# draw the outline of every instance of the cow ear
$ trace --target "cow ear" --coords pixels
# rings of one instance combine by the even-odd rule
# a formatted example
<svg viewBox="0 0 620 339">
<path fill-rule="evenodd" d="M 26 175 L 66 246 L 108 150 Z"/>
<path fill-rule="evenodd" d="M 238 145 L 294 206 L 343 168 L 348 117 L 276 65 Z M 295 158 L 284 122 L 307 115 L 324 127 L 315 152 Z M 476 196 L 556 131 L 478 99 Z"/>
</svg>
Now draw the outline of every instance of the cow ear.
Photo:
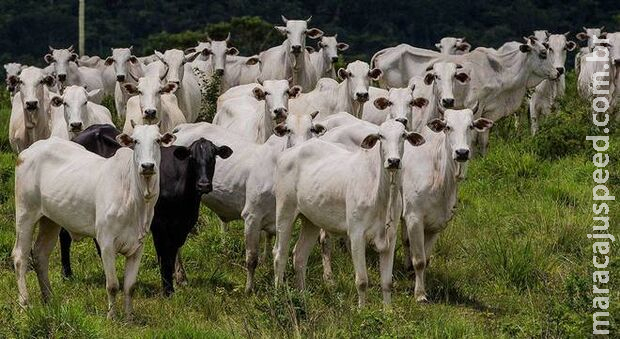
<svg viewBox="0 0 620 339">
<path fill-rule="evenodd" d="M 376 108 L 380 110 L 385 110 L 391 104 L 390 102 L 387 98 L 383 97 L 378 97 L 380 98 L 375 99 L 373 103 Z"/>
<path fill-rule="evenodd" d="M 323 135 L 326 131 L 326 127 L 321 124 L 314 124 L 312 128 L 311 127 L 311 132 L 315 134 L 317 137 Z"/>
<path fill-rule="evenodd" d="M 311 46 L 306 46 L 305 48 L 308 53 L 311 54 L 316 52 L 316 50 Z"/>
<path fill-rule="evenodd" d="M 314 119 L 318 116 L 319 112 L 320 111 L 315 111 L 311 113 L 310 114 L 311 118 Z"/>
<path fill-rule="evenodd" d="M 287 35 L 287 28 L 284 26 L 276 26 L 274 27 L 280 34 L 284 35 Z"/>
<path fill-rule="evenodd" d="M 581 32 L 576 34 L 576 38 L 581 41 L 584 41 L 588 39 L 588 37 L 586 33 L 585 32 Z"/>
<path fill-rule="evenodd" d="M 348 49 L 349 49 L 350 46 L 348 44 L 344 43 L 343 44 L 342 42 L 337 44 L 337 49 L 340 51 L 344 51 Z"/>
<path fill-rule="evenodd" d="M 185 55 L 189 54 L 194 53 L 196 52 L 196 48 L 195 47 L 191 47 L 189 48 L 188 48 L 184 50 L 184 54 L 187 54 Z"/>
<path fill-rule="evenodd" d="M 420 97 L 416 98 L 412 101 L 412 106 L 418 107 L 421 108 L 427 105 L 429 101 L 426 98 Z"/>
<path fill-rule="evenodd" d="M 89 92 L 87 92 L 87 96 L 89 101 L 91 101 L 95 96 L 99 95 L 99 93 L 103 90 L 100 88 L 96 89 L 95 89 Z"/>
<path fill-rule="evenodd" d="M 258 100 L 264 100 L 266 95 L 264 91 L 259 87 L 255 87 L 252 92 L 253 92 L 254 97 Z"/>
<path fill-rule="evenodd" d="M 50 64 L 54 62 L 54 58 L 51 54 L 46 54 L 44 57 L 44 61 L 45 59 L 46 63 Z"/>
<path fill-rule="evenodd" d="M 78 62 L 76 61 L 80 58 L 79 57 L 76 53 L 72 53 L 69 59 L 69 61 L 76 62 Z"/>
<path fill-rule="evenodd" d="M 420 146 L 424 144 L 425 142 L 425 140 L 423 136 L 418 133 L 414 132 L 409 132 L 411 133 L 407 133 L 406 138 L 409 143 L 413 146 Z"/>
<path fill-rule="evenodd" d="M 487 130 L 492 127 L 494 123 L 490 120 L 485 118 L 477 118 L 473 123 L 473 127 L 479 132 L 483 132 Z"/>
<path fill-rule="evenodd" d="M 288 90 L 289 98 L 293 98 L 297 97 L 300 92 L 301 94 L 302 89 L 301 86 L 297 85 L 295 85 Z"/>
<path fill-rule="evenodd" d="M 380 138 L 380 135 L 378 134 L 371 134 L 367 136 L 366 136 L 362 142 L 360 146 L 365 149 L 369 149 L 373 148 Z"/>
<path fill-rule="evenodd" d="M 131 95 L 135 95 L 139 94 L 139 92 L 138 87 L 133 84 L 129 83 L 124 83 L 126 84 L 123 84 L 124 89 Z"/>
<path fill-rule="evenodd" d="M 160 137 L 159 141 L 161 146 L 166 147 L 170 146 L 176 139 L 176 135 L 170 133 L 166 133 Z"/>
<path fill-rule="evenodd" d="M 280 137 L 282 137 L 286 135 L 289 131 L 289 129 L 287 128 L 285 123 L 281 123 L 277 125 L 276 125 L 273 130 L 274 134 Z"/>
<path fill-rule="evenodd" d="M 431 130 L 438 133 L 442 131 L 446 128 L 447 125 L 445 121 L 441 119 L 436 119 L 438 118 L 431 120 L 427 125 Z"/>
<path fill-rule="evenodd" d="M 466 42 L 462 42 L 457 46 L 457 50 L 462 51 L 469 51 L 471 49 L 471 45 L 470 44 Z"/>
<path fill-rule="evenodd" d="M 424 83 L 427 85 L 431 85 L 433 82 L 435 78 L 435 75 L 432 73 L 427 73 L 424 78 Z"/>
<path fill-rule="evenodd" d="M 53 96 L 51 100 L 51 105 L 55 107 L 59 107 L 63 105 L 64 101 L 63 100 L 60 96 Z"/>
<path fill-rule="evenodd" d="M 441 50 L 441 44 L 440 43 L 436 43 L 435 46 L 438 50 Z"/>
<path fill-rule="evenodd" d="M 107 57 L 104 63 L 105 66 L 111 66 L 114 62 L 114 61 L 113 57 Z"/>
<path fill-rule="evenodd" d="M 157 58 L 161 61 L 164 62 L 164 55 L 160 52 L 156 50 L 154 50 L 154 53 Z"/>
<path fill-rule="evenodd" d="M 137 64 L 139 60 L 138 59 L 136 56 L 132 55 L 131 55 L 129 59 L 129 61 L 133 64 Z"/>
<path fill-rule="evenodd" d="M 175 83 L 167 83 L 167 84 L 163 86 L 160 92 L 163 93 L 173 93 L 178 89 L 178 85 Z"/>
<path fill-rule="evenodd" d="M 194 61 L 201 53 L 200 52 L 196 52 L 188 56 L 187 54 L 184 58 L 186 62 L 190 62 L 190 63 Z"/>
<path fill-rule="evenodd" d="M 381 77 L 383 74 L 383 73 L 380 69 L 376 68 L 374 68 L 369 71 L 368 76 L 372 79 L 376 81 L 378 81 Z"/>
<path fill-rule="evenodd" d="M 239 54 L 239 53 L 238 49 L 234 47 L 230 47 L 229 49 L 228 47 L 226 54 L 228 55 L 235 56 Z"/>
<path fill-rule="evenodd" d="M 338 77 L 342 80 L 344 80 L 349 77 L 349 75 L 348 71 L 343 68 L 340 68 L 338 71 Z"/>
<path fill-rule="evenodd" d="M 573 51 L 577 46 L 577 44 L 576 43 L 572 41 L 568 41 L 566 45 L 566 50 L 569 51 Z"/>
<path fill-rule="evenodd" d="M 121 146 L 126 147 L 132 147 L 135 143 L 134 139 L 130 136 L 124 133 L 123 133 L 116 136 L 116 140 Z"/>
<path fill-rule="evenodd" d="M 54 76 L 50 75 L 48 75 L 43 78 L 42 83 L 49 87 L 53 86 L 55 84 L 55 80 Z"/>
<path fill-rule="evenodd" d="M 312 39 L 316 39 L 322 37 L 324 34 L 324 32 L 317 28 L 312 28 L 308 30 L 307 29 L 306 34 L 307 36 Z"/>
<path fill-rule="evenodd" d="M 258 56 L 252 56 L 247 59 L 245 64 L 248 65 L 254 65 L 258 63 L 259 63 L 260 60 Z"/>
<path fill-rule="evenodd" d="M 184 160 L 190 157 L 191 153 L 190 149 L 186 147 L 182 146 L 177 146 L 173 152 L 174 157 L 180 160 Z"/>
<path fill-rule="evenodd" d="M 16 86 L 18 82 L 18 77 L 14 75 L 10 75 L 7 80 L 9 85 L 12 86 Z"/>
<path fill-rule="evenodd" d="M 463 83 L 467 82 L 470 78 L 469 77 L 466 73 L 461 72 L 456 74 L 455 77 L 459 82 Z"/>
<path fill-rule="evenodd" d="M 229 147 L 225 145 L 224 145 L 217 147 L 217 154 L 220 158 L 225 159 L 229 158 L 233 153 L 233 150 Z"/>
<path fill-rule="evenodd" d="M 519 46 L 519 50 L 524 53 L 530 52 L 532 47 L 527 44 L 522 44 Z"/>
</svg>

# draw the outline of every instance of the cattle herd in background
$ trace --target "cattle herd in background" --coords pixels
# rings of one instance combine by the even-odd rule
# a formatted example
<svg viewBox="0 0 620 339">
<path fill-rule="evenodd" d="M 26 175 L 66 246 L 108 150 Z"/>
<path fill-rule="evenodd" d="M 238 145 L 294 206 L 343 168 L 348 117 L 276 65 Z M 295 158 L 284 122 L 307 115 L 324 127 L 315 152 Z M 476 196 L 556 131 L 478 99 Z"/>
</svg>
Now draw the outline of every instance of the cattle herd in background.
<svg viewBox="0 0 620 339">
<path fill-rule="evenodd" d="M 94 238 L 103 263 L 108 299 L 108 317 L 114 317 L 118 283 L 114 260 L 118 252 L 127 258 L 124 277 L 125 313 L 131 316 L 133 291 L 147 234 L 152 231 L 165 296 L 174 292 L 173 282 L 185 281 L 180 249 L 196 222 L 201 201 L 221 219 L 224 232 L 229 221 L 244 220 L 247 277 L 246 292 L 254 291 L 254 274 L 259 260 L 261 232 L 269 245 L 276 236 L 273 251 L 275 286 L 283 284 L 293 226 L 298 218 L 302 226 L 292 255 L 296 286 L 304 289 L 307 261 L 312 248 L 320 239 L 325 281 L 331 281 L 330 237 L 345 237 L 352 258 L 360 306 L 365 303 L 368 282 L 365 251 L 369 242 L 379 254 L 381 286 L 385 305 L 391 302 L 392 271 L 399 224 L 406 268 L 415 272 L 415 301 L 426 301 L 424 276 L 435 241 L 453 215 L 457 200 L 457 190 L 474 152 L 486 153 L 489 129 L 497 121 L 516 112 L 528 92 L 532 134 L 538 130 L 538 117 L 549 114 L 565 90 L 565 63 L 568 52 L 578 48 L 568 35 L 538 31 L 521 42 L 509 42 L 497 49 L 481 47 L 472 50 L 464 38 L 445 37 L 437 44 L 438 52 L 403 44 L 378 51 L 369 62 L 355 61 L 337 70 L 333 66 L 348 45 L 316 28 L 309 28 L 309 20 L 282 20 L 284 25 L 274 28 L 285 37 L 283 43 L 253 56 L 238 56 L 238 50 L 230 45 L 230 35 L 223 41 L 208 40 L 186 50 L 173 49 L 138 58 L 130 48 L 113 48 L 108 58 L 78 56 L 72 49 L 51 49 L 43 58 L 50 66 L 41 68 L 13 63 L 5 65 L 7 86 L 12 102 L 8 140 L 17 156 L 15 175 L 16 238 L 13 256 L 21 305 L 27 306 L 26 272 L 31 255 L 44 301 L 52 292 L 48 276 L 49 256 L 60 233 L 63 275 L 72 275 L 69 252 L 72 239 Z M 586 99 L 595 94 L 590 81 L 599 64 L 584 61 L 586 56 L 606 50 L 611 72 L 609 101 L 618 103 L 620 34 L 586 28 L 575 36 L 588 44 L 578 50 L 576 58 L 579 92 Z M 214 123 L 196 122 L 201 108 L 201 88 L 215 76 L 222 79 Z M 124 121 L 121 132 L 113 125 L 111 112 L 100 103 L 105 96 L 113 96 L 117 114 Z M 306 45 L 306 38 L 318 39 L 318 50 Z M 40 231 L 32 245 L 36 223 Z"/>
</svg>

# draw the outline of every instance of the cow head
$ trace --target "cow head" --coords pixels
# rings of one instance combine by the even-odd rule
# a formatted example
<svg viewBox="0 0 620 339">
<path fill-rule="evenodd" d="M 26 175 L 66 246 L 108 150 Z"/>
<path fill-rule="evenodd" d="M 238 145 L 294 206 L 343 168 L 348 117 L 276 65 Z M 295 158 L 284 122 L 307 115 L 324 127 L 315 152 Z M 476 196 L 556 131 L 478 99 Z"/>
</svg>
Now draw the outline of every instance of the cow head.
<svg viewBox="0 0 620 339">
<path fill-rule="evenodd" d="M 139 61 L 136 56 L 132 55 L 133 46 L 127 48 L 112 48 L 112 56 L 108 57 L 105 61 L 106 66 L 113 66 L 116 74 L 116 79 L 119 83 L 123 83 L 126 81 L 132 65 L 139 65 Z"/>
<path fill-rule="evenodd" d="M 439 49 L 442 54 L 447 55 L 455 55 L 468 53 L 470 51 L 471 45 L 465 41 L 465 38 L 443 37 L 440 42 L 435 44 L 436 48 Z"/>
<path fill-rule="evenodd" d="M 317 45 L 322 53 L 322 55 L 326 64 L 335 63 L 338 61 L 338 51 L 343 51 L 348 49 L 349 45 L 341 42 L 337 42 L 337 34 L 332 37 L 322 36 Z"/>
<path fill-rule="evenodd" d="M 567 51 L 573 51 L 576 47 L 576 43 L 572 41 L 567 41 L 566 37 L 568 33 L 563 34 L 558 34 L 548 35 L 547 40 L 543 44 L 548 50 L 548 57 L 550 58 L 553 65 L 561 76 L 565 71 L 565 64 Z"/>
<path fill-rule="evenodd" d="M 163 54 L 158 51 L 153 51 L 159 60 L 163 63 L 167 70 L 166 75 L 167 82 L 177 84 L 175 85 L 180 86 L 183 79 L 185 68 L 185 64 L 193 61 L 201 54 L 197 52 L 189 55 L 185 55 L 183 51 L 176 49 L 172 49 L 164 52 Z"/>
<path fill-rule="evenodd" d="M 15 92 L 19 75 L 24 68 L 28 67 L 17 63 L 10 63 L 3 65 L 6 73 L 5 81 L 7 86 L 7 90 L 12 94 Z"/>
<path fill-rule="evenodd" d="M 550 33 L 546 30 L 535 30 L 533 36 L 539 41 L 543 43 L 547 41 L 550 35 Z"/>
<path fill-rule="evenodd" d="M 311 19 L 311 17 L 306 20 L 289 20 L 282 16 L 281 16 L 285 26 L 275 26 L 276 30 L 287 37 L 286 42 L 289 50 L 287 52 L 289 53 L 291 61 L 294 63 L 293 67 L 295 67 L 297 62 L 305 50 L 306 44 L 306 37 L 313 39 L 317 39 L 325 34 L 320 29 L 314 28 L 308 29 L 308 24 Z"/>
<path fill-rule="evenodd" d="M 212 182 L 217 156 L 223 159 L 230 157 L 234 151 L 227 146 L 217 146 L 210 141 L 203 138 L 200 138 L 192 143 L 189 147 L 177 146 L 174 150 L 173 154 L 175 158 L 183 161 L 188 160 L 192 178 L 195 178 L 195 188 L 198 195 L 208 194 L 213 190 Z"/>
<path fill-rule="evenodd" d="M 358 60 L 349 64 L 346 69 L 340 68 L 338 71 L 338 76 L 344 81 L 346 81 L 346 85 L 348 89 L 350 98 L 360 103 L 366 102 L 369 98 L 369 94 L 368 92 L 371 80 L 379 80 L 383 74 L 381 70 L 376 68 L 370 69 L 369 64 Z"/>
<path fill-rule="evenodd" d="M 197 58 L 198 60 L 207 61 L 209 57 L 210 54 L 205 52 L 204 55 L 202 52 L 206 49 L 210 49 L 211 47 L 211 39 L 207 36 L 208 41 L 204 42 L 198 41 L 198 45 L 197 46 L 188 48 L 184 50 L 185 55 L 190 55 L 194 53 L 200 53 L 200 54 Z"/>
<path fill-rule="evenodd" d="M 477 103 L 475 108 L 458 110 L 448 109 L 443 112 L 443 119 L 434 119 L 428 123 L 428 127 L 435 132 L 439 133 L 441 132 L 446 135 L 446 145 L 454 160 L 458 162 L 464 162 L 470 159 L 471 155 L 471 149 L 474 139 L 474 133 L 483 132 L 492 127 L 493 123 L 491 120 L 484 118 L 473 119 L 477 112 L 478 107 Z"/>
<path fill-rule="evenodd" d="M 386 120 L 379 128 L 379 132 L 366 136 L 361 143 L 361 147 L 365 149 L 373 149 L 378 142 L 380 145 L 380 150 L 381 160 L 384 168 L 393 171 L 400 169 L 401 165 L 401 160 L 403 153 L 405 140 L 409 142 L 412 146 L 419 146 L 425 143 L 425 139 L 421 135 L 415 132 L 407 132 L 403 124 L 394 120 Z"/>
<path fill-rule="evenodd" d="M 47 63 L 54 66 L 54 70 L 57 76 L 58 80 L 62 83 L 66 82 L 70 62 L 77 62 L 78 56 L 74 51 L 72 46 L 66 49 L 55 49 L 50 46 L 50 54 L 46 54 L 44 58 Z"/>
<path fill-rule="evenodd" d="M 64 115 L 68 131 L 75 134 L 81 132 L 85 126 L 85 121 L 89 121 L 87 103 L 94 97 L 98 95 L 101 90 L 97 89 L 89 92 L 83 87 L 79 86 L 68 86 L 63 92 L 62 96 L 55 95 L 51 99 L 52 106 L 57 107 L 64 106 Z"/>
<path fill-rule="evenodd" d="M 37 125 L 40 114 L 39 114 L 44 108 L 44 86 L 53 86 L 55 82 L 54 77 L 45 73 L 42 69 L 30 66 L 22 70 L 18 77 L 14 81 L 16 85 L 16 91 L 19 91 L 24 114 L 24 119 L 26 128 L 32 129 Z"/>
<path fill-rule="evenodd" d="M 221 41 L 209 40 L 211 46 L 203 48 L 200 52 L 201 54 L 201 58 L 207 59 L 210 55 L 211 59 L 211 64 L 214 74 L 220 76 L 224 75 L 227 60 L 227 56 L 233 56 L 238 55 L 239 51 L 234 47 L 227 47 L 230 40 L 230 32 L 226 39 Z"/>
<path fill-rule="evenodd" d="M 604 31 L 604 25 L 603 27 L 597 28 L 589 28 L 583 27 L 583 32 L 580 32 L 576 34 L 576 38 L 581 41 L 586 41 L 587 43 L 588 50 L 591 52 L 595 45 L 594 39 L 595 37 L 600 38 L 605 38 L 606 33 L 602 32 Z"/>
<path fill-rule="evenodd" d="M 163 85 L 158 77 L 154 76 L 148 76 L 140 78 L 137 85 L 126 83 L 123 85 L 126 91 L 131 95 L 138 95 L 143 119 L 146 124 L 154 124 L 160 122 L 162 110 L 161 107 L 161 94 L 174 93 L 179 86 L 175 83 L 168 83 Z"/>
<path fill-rule="evenodd" d="M 326 129 L 323 125 L 313 122 L 314 118 L 318 115 L 318 110 L 310 114 L 289 114 L 285 121 L 275 126 L 274 130 L 274 134 L 281 137 L 287 137 L 287 147 L 292 147 L 302 143 L 314 137 L 317 137 L 325 133 Z"/>
<path fill-rule="evenodd" d="M 452 108 L 455 104 L 455 98 L 454 91 L 455 85 L 465 85 L 469 83 L 470 78 L 466 70 L 460 64 L 456 64 L 452 62 L 438 62 L 428 67 L 424 78 L 424 82 L 427 86 L 433 84 L 435 94 L 439 99 L 439 104 L 444 108 Z"/>
<path fill-rule="evenodd" d="M 267 80 L 262 83 L 262 88 L 257 86 L 253 90 L 253 94 L 256 99 L 260 101 L 265 100 L 265 113 L 270 114 L 272 119 L 277 122 L 283 121 L 288 116 L 288 100 L 291 98 L 295 98 L 302 90 L 300 86 L 296 85 L 291 87 L 288 80 Z"/>
<path fill-rule="evenodd" d="M 158 195 L 159 189 L 159 169 L 161 158 L 161 152 L 160 147 L 167 147 L 171 145 L 177 137 L 170 133 L 160 134 L 159 127 L 155 125 L 136 125 L 131 136 L 124 133 L 117 136 L 116 139 L 121 146 L 133 148 L 133 164 L 135 172 L 138 174 L 141 181 L 140 190 L 147 201 L 152 199 Z"/>
<path fill-rule="evenodd" d="M 524 38 L 525 42 L 519 46 L 519 50 L 523 53 L 528 53 L 527 63 L 527 67 L 531 70 L 532 74 L 540 78 L 553 80 L 557 79 L 560 75 L 559 71 L 554 66 L 552 61 L 549 57 L 547 47 L 544 45 L 534 37 L 530 36 L 531 37 Z"/>
<path fill-rule="evenodd" d="M 611 59 L 617 67 L 620 67 L 620 32 L 616 32 L 614 33 L 608 33 L 606 36 L 608 43 L 607 43 L 610 53 L 610 57 Z"/>
<path fill-rule="evenodd" d="M 416 107 L 422 108 L 428 104 L 428 100 L 424 98 L 414 98 L 413 93 L 413 88 L 407 87 L 405 88 L 393 88 L 389 90 L 387 97 L 380 97 L 374 100 L 374 105 L 377 109 L 382 110 L 388 109 L 387 119 L 393 119 L 403 124 L 408 130 L 412 130 L 411 127 L 413 108 Z"/>
</svg>

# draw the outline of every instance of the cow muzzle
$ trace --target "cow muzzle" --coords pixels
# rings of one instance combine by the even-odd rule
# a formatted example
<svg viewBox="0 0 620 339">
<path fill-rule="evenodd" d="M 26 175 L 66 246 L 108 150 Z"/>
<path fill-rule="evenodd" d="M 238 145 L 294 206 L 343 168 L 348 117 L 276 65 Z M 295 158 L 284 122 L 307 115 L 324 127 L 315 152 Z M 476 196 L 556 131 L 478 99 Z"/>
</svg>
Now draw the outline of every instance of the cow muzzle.
<svg viewBox="0 0 620 339">
<path fill-rule="evenodd" d="M 157 111 L 154 109 L 146 109 L 144 112 L 143 119 L 146 120 L 152 121 L 156 119 L 157 115 Z"/>
<path fill-rule="evenodd" d="M 70 130 L 75 133 L 77 132 L 81 132 L 83 128 L 83 123 L 81 122 L 73 122 L 68 126 L 70 126 Z"/>
<path fill-rule="evenodd" d="M 143 176 L 149 177 L 155 174 L 155 164 L 153 163 L 147 162 L 149 163 L 143 163 L 141 164 L 140 173 Z"/>
<path fill-rule="evenodd" d="M 334 63 L 338 62 L 339 58 L 337 57 L 331 57 L 331 62 Z"/>
<path fill-rule="evenodd" d="M 445 108 L 453 108 L 455 100 L 452 98 L 443 98 L 441 102 L 442 106 Z"/>
<path fill-rule="evenodd" d="M 458 162 L 465 162 L 469 160 L 470 151 L 467 149 L 459 149 L 455 150 L 455 160 Z"/>
<path fill-rule="evenodd" d="M 301 53 L 301 49 L 302 49 L 301 45 L 294 45 L 292 46 L 291 47 L 291 53 L 295 54 L 299 54 Z"/>
<path fill-rule="evenodd" d="M 30 111 L 34 111 L 37 110 L 38 106 L 38 101 L 27 101 L 26 104 L 26 110 Z"/>
<path fill-rule="evenodd" d="M 399 158 L 388 158 L 387 161 L 387 167 L 385 167 L 389 170 L 395 170 L 400 169 L 400 165 L 401 163 Z"/>
<path fill-rule="evenodd" d="M 614 60 L 614 63 L 616 66 L 620 66 L 620 58 Z"/>
<path fill-rule="evenodd" d="M 564 74 L 565 72 L 565 68 L 563 67 L 556 67 L 556 69 L 558 72 L 560 76 Z"/>
<path fill-rule="evenodd" d="M 223 76 L 224 74 L 224 69 L 216 69 L 215 71 L 215 75 L 219 76 Z"/>
<path fill-rule="evenodd" d="M 356 100 L 361 103 L 367 102 L 369 100 L 369 96 L 368 92 L 358 92 L 354 95 L 356 95 Z"/>
<path fill-rule="evenodd" d="M 213 189 L 211 182 L 199 181 L 196 186 L 196 189 L 199 194 L 206 194 L 210 193 Z"/>
<path fill-rule="evenodd" d="M 117 75 L 116 78 L 117 82 L 125 82 L 126 76 L 124 75 Z"/>
<path fill-rule="evenodd" d="M 288 114 L 288 110 L 285 108 L 281 107 L 273 110 L 274 120 L 281 122 L 282 121 L 286 118 Z"/>
<path fill-rule="evenodd" d="M 58 74 L 58 79 L 61 83 L 62 82 L 66 81 L 67 75 L 65 74 Z"/>
</svg>

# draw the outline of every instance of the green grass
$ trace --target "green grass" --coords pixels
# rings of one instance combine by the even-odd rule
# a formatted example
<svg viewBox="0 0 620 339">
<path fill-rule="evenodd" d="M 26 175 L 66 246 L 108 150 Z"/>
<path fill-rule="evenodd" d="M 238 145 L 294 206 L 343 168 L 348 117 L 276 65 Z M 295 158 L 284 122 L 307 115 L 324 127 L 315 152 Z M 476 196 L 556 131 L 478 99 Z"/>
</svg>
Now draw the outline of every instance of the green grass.
<svg viewBox="0 0 620 339">
<path fill-rule="evenodd" d="M 14 240 L 13 189 L 13 169 L 15 158 L 8 150 L 6 136 L 9 110 L 5 95 L 0 109 L 0 337 L 180 337 L 197 338 L 244 337 L 295 337 L 508 338 L 513 337 L 578 338 L 590 336 L 592 307 L 591 242 L 585 237 L 591 228 L 592 153 L 583 135 L 589 132 L 586 104 L 575 98 L 574 79 L 571 75 L 568 82 L 569 93 L 559 106 L 557 114 L 542 122 L 540 136 L 529 137 L 527 120 L 521 115 L 521 130 L 515 131 L 512 116 L 494 127 L 489 156 L 474 160 L 469 168 L 468 178 L 461 186 L 457 214 L 437 243 L 427 278 L 427 288 L 431 303 L 424 305 L 414 303 L 411 280 L 403 270 L 401 249 L 397 249 L 392 310 L 383 311 L 378 283 L 378 257 L 370 250 L 368 257 L 371 283 L 367 308 L 358 311 L 351 259 L 340 247 L 334 251 L 334 286 L 323 284 L 318 247 L 312 254 L 309 264 L 307 291 L 299 292 L 292 289 L 274 291 L 272 266 L 270 262 L 260 264 L 257 273 L 257 294 L 245 296 L 244 248 L 242 223 L 235 222 L 226 236 L 220 235 L 217 219 L 206 209 L 202 209 L 198 234 L 190 236 L 183 252 L 189 276 L 189 286 L 179 288 L 172 298 L 162 298 L 157 264 L 152 243 L 148 241 L 142 262 L 135 299 L 135 320 L 129 323 L 119 320 L 107 321 L 103 271 L 91 241 L 76 243 L 73 248 L 74 279 L 62 280 L 58 250 L 54 251 L 51 261 L 51 277 L 55 298 L 49 305 L 42 305 L 34 272 L 27 274 L 33 308 L 25 312 L 16 304 L 17 290 L 10 255 Z M 618 246 L 612 246 L 612 323 L 612 331 L 618 332 L 620 321 L 618 264 Z M 613 139 L 611 177 L 612 191 L 618 195 L 620 185 L 618 164 L 620 139 L 616 133 Z M 620 218 L 620 209 L 612 205 L 610 216 L 613 226 Z"/>
</svg>

